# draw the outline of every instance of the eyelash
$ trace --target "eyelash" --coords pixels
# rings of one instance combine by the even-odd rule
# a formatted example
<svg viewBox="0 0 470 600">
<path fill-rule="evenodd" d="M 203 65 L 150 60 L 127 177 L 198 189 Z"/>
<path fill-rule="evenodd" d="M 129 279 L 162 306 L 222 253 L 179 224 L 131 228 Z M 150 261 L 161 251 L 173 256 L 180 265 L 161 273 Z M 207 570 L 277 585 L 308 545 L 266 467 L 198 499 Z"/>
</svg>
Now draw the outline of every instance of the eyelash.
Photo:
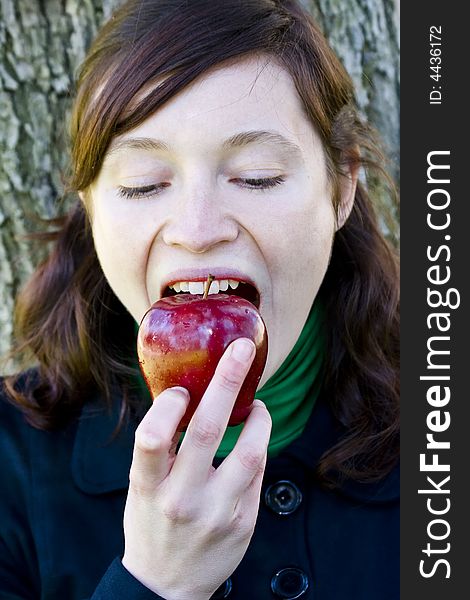
<svg viewBox="0 0 470 600">
<path fill-rule="evenodd" d="M 122 197 L 128 199 L 133 199 L 138 198 L 149 197 L 157 194 L 161 192 L 164 188 L 169 186 L 169 184 L 161 184 L 153 185 L 155 184 L 139 187 L 130 187 L 118 186 L 118 194 Z"/>
<path fill-rule="evenodd" d="M 162 184 L 151 185 L 139 187 L 131 187 L 118 186 L 118 193 L 121 197 L 129 199 L 141 198 L 148 197 L 159 194 L 164 188 L 169 187 L 170 184 L 160 183 Z M 285 177 L 280 176 L 269 178 L 259 178 L 237 179 L 231 181 L 243 182 L 242 187 L 254 191 L 263 191 L 275 187 L 285 182 Z"/>
<path fill-rule="evenodd" d="M 243 185 L 246 189 L 257 190 L 263 190 L 271 188 L 281 184 L 285 181 L 285 177 L 280 176 L 269 178 L 258 178 L 238 179 L 235 181 L 240 181 L 247 185 Z"/>
</svg>

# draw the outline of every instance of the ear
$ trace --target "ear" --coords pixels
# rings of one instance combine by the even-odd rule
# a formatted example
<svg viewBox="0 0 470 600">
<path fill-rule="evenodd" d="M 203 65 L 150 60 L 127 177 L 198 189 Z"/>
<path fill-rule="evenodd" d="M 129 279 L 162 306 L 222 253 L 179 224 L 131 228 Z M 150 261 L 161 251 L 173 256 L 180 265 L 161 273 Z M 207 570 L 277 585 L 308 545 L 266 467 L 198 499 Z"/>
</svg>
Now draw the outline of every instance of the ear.
<svg viewBox="0 0 470 600">
<path fill-rule="evenodd" d="M 335 231 L 338 231 L 346 222 L 353 208 L 357 185 L 360 163 L 356 160 L 351 160 L 345 171 L 340 176 L 340 195 L 339 204 L 337 212 L 336 225 Z"/>
</svg>

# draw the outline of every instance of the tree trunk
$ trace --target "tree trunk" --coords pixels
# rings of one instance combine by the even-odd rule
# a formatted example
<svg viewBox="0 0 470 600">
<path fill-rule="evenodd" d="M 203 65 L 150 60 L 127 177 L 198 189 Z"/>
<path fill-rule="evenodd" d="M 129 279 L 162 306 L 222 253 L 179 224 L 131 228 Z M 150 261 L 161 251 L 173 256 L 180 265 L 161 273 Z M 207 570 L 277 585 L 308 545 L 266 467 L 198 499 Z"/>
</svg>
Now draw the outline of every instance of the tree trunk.
<svg viewBox="0 0 470 600">
<path fill-rule="evenodd" d="M 8 350 L 11 340 L 14 297 L 41 258 L 40 253 L 21 237 L 36 227 L 34 217 L 50 217 L 62 209 L 57 201 L 62 191 L 61 174 L 67 166 L 67 120 L 73 76 L 99 26 L 123 0 L 0 0 L 0 322 L 0 356 Z M 391 157 L 396 160 L 398 155 L 398 49 L 396 0 L 301 0 L 316 18 L 356 83 L 360 108 L 381 132 Z M 379 206 L 385 230 L 393 240 L 397 239 L 397 206 Z M 2 365 L 2 372 L 14 371 L 15 364 Z"/>
<path fill-rule="evenodd" d="M 390 160 L 388 171 L 396 182 L 399 178 L 399 138 L 400 124 L 399 99 L 399 0 L 301 0 L 302 4 L 309 10 L 321 27 L 327 38 L 353 79 L 356 89 L 358 105 L 364 116 L 379 131 L 385 154 Z M 388 195 L 384 195 L 382 200 L 379 196 L 377 208 L 383 231 L 396 246 L 398 244 L 399 230 L 398 220 L 399 216 L 398 205 L 390 202 Z"/>
</svg>

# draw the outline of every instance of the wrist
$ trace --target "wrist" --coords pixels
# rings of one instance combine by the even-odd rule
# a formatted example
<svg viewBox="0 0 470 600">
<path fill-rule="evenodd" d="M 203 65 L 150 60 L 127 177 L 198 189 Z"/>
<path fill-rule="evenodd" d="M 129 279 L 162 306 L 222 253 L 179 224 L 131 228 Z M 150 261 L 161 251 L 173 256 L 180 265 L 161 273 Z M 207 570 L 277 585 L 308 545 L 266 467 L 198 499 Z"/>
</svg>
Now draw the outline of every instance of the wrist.
<svg viewBox="0 0 470 600">
<path fill-rule="evenodd" d="M 163 600 L 210 600 L 212 594 L 209 595 L 205 594 L 198 595 L 194 590 L 178 590 L 159 585 L 152 576 L 146 576 L 144 569 L 137 567 L 125 554 L 121 560 L 122 565 L 130 574 L 135 579 Z"/>
</svg>

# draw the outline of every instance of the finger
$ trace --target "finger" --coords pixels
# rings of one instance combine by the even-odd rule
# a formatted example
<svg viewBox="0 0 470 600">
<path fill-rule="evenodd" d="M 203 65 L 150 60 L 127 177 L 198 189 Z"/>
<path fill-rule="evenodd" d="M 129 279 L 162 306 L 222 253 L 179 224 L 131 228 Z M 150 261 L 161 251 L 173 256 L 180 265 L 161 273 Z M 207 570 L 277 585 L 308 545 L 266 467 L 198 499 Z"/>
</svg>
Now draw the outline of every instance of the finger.
<svg viewBox="0 0 470 600">
<path fill-rule="evenodd" d="M 257 517 L 259 512 L 260 500 L 265 468 L 267 459 L 267 452 L 263 459 L 260 467 L 256 474 L 248 486 L 239 497 L 234 499 L 234 504 L 232 510 L 232 516 L 225 517 L 239 524 L 239 530 L 242 534 L 248 526 L 251 535 L 257 520 Z M 241 526 L 244 522 L 245 526 Z"/>
<path fill-rule="evenodd" d="M 174 461 L 176 447 L 180 434 L 177 430 L 178 425 L 186 410 L 189 403 L 189 392 L 183 387 L 173 387 L 165 390 L 157 396 L 136 430 L 132 465 L 130 471 L 130 484 L 133 489 L 145 494 L 154 492 L 159 483 L 166 478 Z"/>
<path fill-rule="evenodd" d="M 173 470 L 176 476 L 182 477 L 187 485 L 192 483 L 198 485 L 201 481 L 206 479 L 211 469 L 213 459 L 225 432 L 234 403 L 250 367 L 255 354 L 255 344 L 247 338 L 239 338 L 228 347 L 221 359 L 197 409 L 194 414 L 178 453 Z"/>
<path fill-rule="evenodd" d="M 264 473 L 267 452 L 272 426 L 271 418 L 267 409 L 263 402 L 255 399 L 253 407 L 233 450 L 225 459 L 216 471 L 215 476 L 218 486 L 235 500 L 250 491 L 251 495 L 258 493 Z"/>
<path fill-rule="evenodd" d="M 266 451 L 259 469 L 243 494 L 242 494 L 241 498 L 242 506 L 244 503 L 246 507 L 253 507 L 257 512 L 259 507 L 259 503 L 264 475 L 266 465 L 267 461 L 267 451 Z"/>
</svg>

